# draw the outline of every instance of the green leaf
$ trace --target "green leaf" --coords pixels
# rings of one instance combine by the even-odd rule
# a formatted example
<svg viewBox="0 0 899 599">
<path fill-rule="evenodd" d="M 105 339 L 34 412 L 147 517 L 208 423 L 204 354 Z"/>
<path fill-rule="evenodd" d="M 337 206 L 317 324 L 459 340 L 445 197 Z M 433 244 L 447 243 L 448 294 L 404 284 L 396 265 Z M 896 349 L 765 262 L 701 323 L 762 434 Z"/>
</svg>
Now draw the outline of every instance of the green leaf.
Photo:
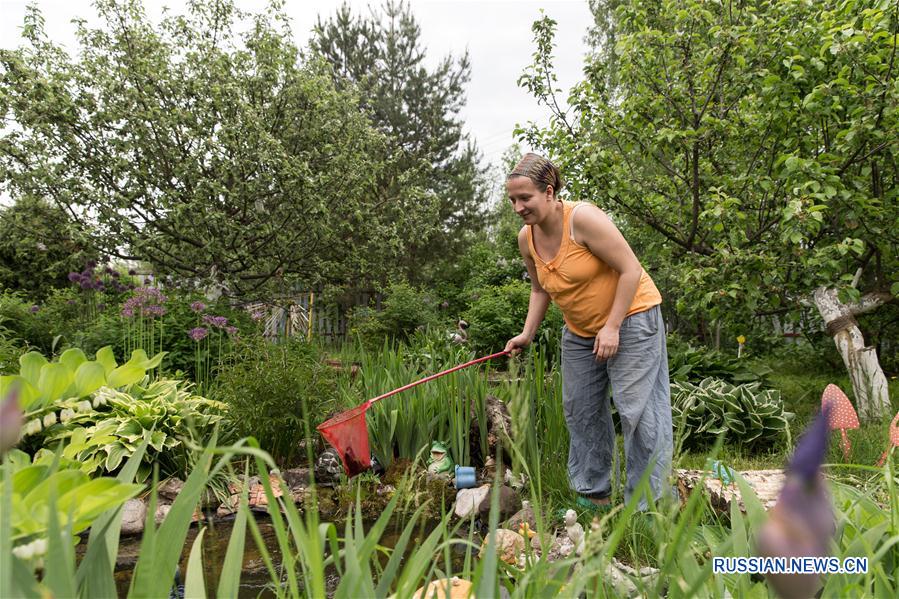
<svg viewBox="0 0 899 599">
<path fill-rule="evenodd" d="M 74 374 L 80 365 L 87 361 L 87 357 L 81 349 L 77 348 L 71 348 L 60 354 L 59 362 L 66 365 Z"/>
<path fill-rule="evenodd" d="M 184 594 L 185 597 L 206 597 L 206 593 L 203 568 L 202 549 L 203 538 L 207 527 L 203 527 L 199 532 L 192 545 L 186 571 Z"/>
<path fill-rule="evenodd" d="M 20 375 L 32 385 L 39 389 L 39 382 L 42 368 L 49 363 L 44 356 L 38 352 L 31 351 L 19 357 L 20 368 Z"/>
<path fill-rule="evenodd" d="M 83 362 L 75 372 L 75 386 L 77 394 L 79 398 L 89 395 L 101 387 L 106 383 L 106 371 L 102 364 L 98 362 Z"/>
<path fill-rule="evenodd" d="M 113 388 L 120 388 L 137 382 L 145 376 L 146 372 L 141 364 L 146 361 L 146 354 L 141 350 L 135 350 L 132 355 L 132 358 L 126 363 L 109 373 L 107 379 L 107 385 Z M 140 354 L 144 354 L 142 358 Z"/>
<path fill-rule="evenodd" d="M 42 398 L 46 404 L 54 402 L 62 398 L 62 394 L 67 390 L 72 383 L 74 379 L 72 371 L 65 365 L 60 363 L 49 363 L 42 366 L 38 386 Z"/>
<path fill-rule="evenodd" d="M 248 486 L 243 483 L 238 513 L 229 540 L 218 583 L 216 597 L 225 599 L 238 596 L 240 578 L 242 569 L 246 530 L 248 507 Z"/>
<path fill-rule="evenodd" d="M 19 375 L 7 375 L 5 376 L 0 376 L 0 397 L 6 397 L 7 393 L 13 388 L 17 388 L 18 392 L 18 400 L 19 406 L 23 411 L 27 411 L 41 396 L 37 388 L 30 383 L 23 377 Z"/>
<path fill-rule="evenodd" d="M 118 366 L 111 346 L 105 346 L 96 352 L 96 361 L 103 365 L 105 372 L 106 377 Z"/>
</svg>

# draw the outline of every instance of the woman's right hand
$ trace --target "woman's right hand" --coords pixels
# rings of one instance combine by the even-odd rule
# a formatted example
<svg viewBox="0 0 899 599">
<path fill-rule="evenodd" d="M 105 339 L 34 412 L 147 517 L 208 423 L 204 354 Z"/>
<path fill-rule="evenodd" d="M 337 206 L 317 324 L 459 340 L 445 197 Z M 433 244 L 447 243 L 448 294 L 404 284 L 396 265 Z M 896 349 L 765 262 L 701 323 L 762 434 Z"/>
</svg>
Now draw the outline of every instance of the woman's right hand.
<svg viewBox="0 0 899 599">
<path fill-rule="evenodd" d="M 506 342 L 505 351 L 511 353 L 511 355 L 515 355 L 519 353 L 531 343 L 531 338 L 523 333 L 514 337 Z"/>
</svg>

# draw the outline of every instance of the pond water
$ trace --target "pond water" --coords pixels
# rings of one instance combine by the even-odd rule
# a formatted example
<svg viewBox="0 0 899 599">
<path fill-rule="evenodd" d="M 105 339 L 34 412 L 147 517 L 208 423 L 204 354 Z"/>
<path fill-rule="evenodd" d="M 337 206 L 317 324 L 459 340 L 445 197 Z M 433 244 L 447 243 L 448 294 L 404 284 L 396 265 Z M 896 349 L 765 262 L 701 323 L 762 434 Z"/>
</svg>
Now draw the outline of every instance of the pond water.
<svg viewBox="0 0 899 599">
<path fill-rule="evenodd" d="M 203 541 L 203 558 L 204 576 L 208 596 L 214 597 L 223 562 L 234 523 L 234 519 L 208 521 Z M 249 529 L 246 534 L 245 548 L 238 598 L 275 597 L 268 571 Z M 126 597 L 140 548 L 141 536 L 121 538 L 117 559 L 115 579 L 119 596 Z M 280 555 L 274 529 L 266 514 L 256 514 L 256 521 L 276 568 L 280 565 Z M 404 522 L 398 517 L 391 524 L 382 536 L 379 544 L 386 547 L 394 547 L 400 536 Z M 195 525 L 189 530 L 179 563 L 182 580 L 186 571 L 189 554 L 200 528 Z M 432 522 L 420 524 L 419 531 L 412 537 L 424 538 L 437 524 Z M 336 571 L 330 568 L 326 573 L 329 590 L 333 591 L 339 581 Z M 454 545 L 454 568 L 461 568 L 465 550 L 460 550 L 458 545 Z M 338 536 L 343 537 L 343 522 L 337 522 Z M 409 551 L 414 550 L 416 543 L 411 541 Z M 366 529 L 373 523 L 368 522 Z"/>
</svg>

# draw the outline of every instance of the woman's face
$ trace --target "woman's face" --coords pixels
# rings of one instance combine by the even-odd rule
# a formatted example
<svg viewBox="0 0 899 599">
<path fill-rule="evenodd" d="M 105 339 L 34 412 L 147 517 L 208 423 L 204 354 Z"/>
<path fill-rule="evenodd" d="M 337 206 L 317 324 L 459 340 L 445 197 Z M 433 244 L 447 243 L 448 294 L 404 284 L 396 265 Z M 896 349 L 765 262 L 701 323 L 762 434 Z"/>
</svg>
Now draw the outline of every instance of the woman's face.
<svg viewBox="0 0 899 599">
<path fill-rule="evenodd" d="M 525 176 L 514 176 L 506 181 L 507 194 L 514 210 L 521 217 L 525 224 L 535 224 L 542 221 L 545 216 L 551 211 L 552 205 L 555 200 L 552 186 L 547 186 L 546 190 L 542 193 L 530 178 Z"/>
</svg>

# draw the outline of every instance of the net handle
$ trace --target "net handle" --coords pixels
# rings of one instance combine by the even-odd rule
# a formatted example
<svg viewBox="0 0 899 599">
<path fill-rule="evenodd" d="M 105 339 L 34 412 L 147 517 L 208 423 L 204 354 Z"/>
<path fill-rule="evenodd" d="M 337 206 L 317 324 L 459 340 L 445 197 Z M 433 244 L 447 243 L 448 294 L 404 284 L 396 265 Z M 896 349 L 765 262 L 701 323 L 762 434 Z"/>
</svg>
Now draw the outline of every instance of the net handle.
<svg viewBox="0 0 899 599">
<path fill-rule="evenodd" d="M 391 391 L 371 399 L 366 402 L 366 407 L 378 401 L 414 387 L 451 373 L 488 360 L 510 354 L 510 352 L 505 350 L 490 355 L 475 359 L 465 363 L 426 377 L 420 380 L 413 382 Z"/>
</svg>

